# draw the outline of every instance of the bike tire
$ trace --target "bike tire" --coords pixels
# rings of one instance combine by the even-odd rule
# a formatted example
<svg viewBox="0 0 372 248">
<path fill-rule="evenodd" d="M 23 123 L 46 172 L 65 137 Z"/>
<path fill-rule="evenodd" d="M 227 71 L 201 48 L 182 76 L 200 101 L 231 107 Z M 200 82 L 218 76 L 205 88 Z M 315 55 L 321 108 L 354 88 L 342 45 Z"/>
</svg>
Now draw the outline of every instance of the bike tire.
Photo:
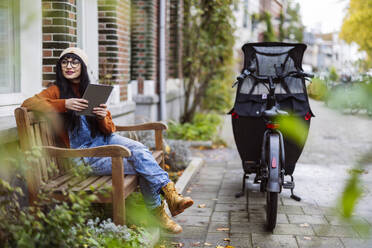
<svg viewBox="0 0 372 248">
<path fill-rule="evenodd" d="M 266 220 L 267 230 L 271 231 L 275 229 L 277 218 L 278 198 L 278 193 L 276 192 L 266 192 Z"/>
</svg>

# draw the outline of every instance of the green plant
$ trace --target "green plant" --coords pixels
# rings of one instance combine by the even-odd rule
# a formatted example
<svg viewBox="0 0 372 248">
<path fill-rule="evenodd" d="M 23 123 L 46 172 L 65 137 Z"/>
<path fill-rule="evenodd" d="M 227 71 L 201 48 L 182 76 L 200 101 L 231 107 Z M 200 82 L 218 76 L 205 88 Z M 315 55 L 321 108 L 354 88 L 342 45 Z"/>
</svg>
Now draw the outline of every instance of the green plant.
<svg viewBox="0 0 372 248">
<path fill-rule="evenodd" d="M 316 100 L 320 100 L 325 101 L 328 96 L 328 89 L 325 81 L 319 78 L 314 78 L 311 83 L 311 84 L 308 85 L 307 89 L 308 95 L 312 98 Z"/>
<path fill-rule="evenodd" d="M 221 118 L 216 114 L 209 113 L 211 114 L 196 113 L 191 123 L 180 124 L 173 122 L 169 122 L 169 129 L 166 136 L 170 139 L 196 140 L 211 140 L 216 133 L 217 129 L 221 122 Z"/>
<path fill-rule="evenodd" d="M 229 97 L 226 92 L 220 97 L 222 90 L 218 87 L 224 87 L 226 80 L 231 81 L 227 84 L 230 85 L 233 77 L 229 78 L 229 71 L 233 71 L 233 62 L 234 31 L 233 0 L 227 0 L 211 1 L 205 0 L 184 0 L 183 44 L 183 68 L 185 96 L 184 107 L 184 113 L 181 119 L 181 123 L 191 122 L 196 112 L 200 107 L 204 107 L 208 108 L 213 105 L 208 102 L 218 100 L 217 108 L 220 109 L 226 106 L 225 101 L 229 101 Z"/>
<path fill-rule="evenodd" d="M 337 73 L 336 68 L 332 66 L 330 69 L 329 73 L 329 77 L 328 75 L 330 81 L 337 82 L 339 79 L 339 75 Z"/>
<path fill-rule="evenodd" d="M 84 192 L 73 192 L 67 189 L 63 196 L 68 198 L 69 202 L 61 202 L 50 197 L 50 192 L 45 190 L 41 190 L 38 196 L 38 201 L 31 206 L 21 206 L 19 203 L 24 194 L 21 188 L 11 186 L 7 181 L 0 179 L 0 244 L 4 247 L 42 247 L 95 247 L 99 248 L 110 247 L 148 247 L 150 238 L 149 232 L 145 229 L 141 227 L 128 228 L 125 226 L 117 226 L 109 220 L 97 221 L 86 221 L 90 218 L 94 218 L 92 213 L 91 204 L 95 197 Z M 22 154 L 18 152 L 16 157 L 10 157 L 5 154 L 3 147 L 0 147 L 0 165 L 6 164 L 10 167 L 20 167 L 41 157 L 41 153 L 39 147 L 34 147 L 32 151 Z M 90 172 L 89 167 L 79 166 L 73 166 L 73 175 L 84 177 Z M 22 171 L 27 171 L 27 166 Z M 143 216 L 137 216 L 140 220 Z M 20 174 L 19 177 L 24 178 Z"/>
</svg>

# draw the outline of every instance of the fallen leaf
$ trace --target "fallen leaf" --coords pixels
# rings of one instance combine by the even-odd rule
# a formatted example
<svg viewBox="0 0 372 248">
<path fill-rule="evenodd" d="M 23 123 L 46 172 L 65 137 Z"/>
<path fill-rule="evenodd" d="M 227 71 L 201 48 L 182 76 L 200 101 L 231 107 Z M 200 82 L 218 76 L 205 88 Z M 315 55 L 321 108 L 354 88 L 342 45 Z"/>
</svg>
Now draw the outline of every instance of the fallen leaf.
<svg viewBox="0 0 372 248">
<path fill-rule="evenodd" d="M 224 241 L 230 241 L 230 238 L 224 238 Z"/>
<path fill-rule="evenodd" d="M 225 247 L 218 245 L 217 244 L 216 248 L 225 248 Z"/>
<path fill-rule="evenodd" d="M 207 246 L 212 246 L 212 244 L 210 243 L 205 242 L 204 245 Z"/>
<path fill-rule="evenodd" d="M 222 228 L 218 228 L 215 230 L 220 231 L 229 231 L 229 228 L 225 228 L 221 227 Z"/>
<path fill-rule="evenodd" d="M 200 204 L 199 203 L 198 208 L 205 208 L 206 206 L 206 204 Z"/>
<path fill-rule="evenodd" d="M 233 246 L 228 245 L 226 246 L 224 247 L 226 248 L 236 248 Z"/>
<path fill-rule="evenodd" d="M 309 237 L 305 236 L 304 239 L 307 240 L 311 240 L 311 237 Z"/>
<path fill-rule="evenodd" d="M 166 145 L 165 148 L 166 153 L 168 153 L 169 154 L 171 150 L 170 146 L 168 145 Z"/>
<path fill-rule="evenodd" d="M 200 246 L 201 243 L 200 242 L 196 242 L 192 244 L 193 247 Z"/>
<path fill-rule="evenodd" d="M 188 190 L 185 192 L 190 193 L 191 193 L 191 190 Z"/>
<path fill-rule="evenodd" d="M 300 227 L 309 227 L 309 224 L 307 223 L 302 223 L 304 224 L 300 224 Z"/>
</svg>

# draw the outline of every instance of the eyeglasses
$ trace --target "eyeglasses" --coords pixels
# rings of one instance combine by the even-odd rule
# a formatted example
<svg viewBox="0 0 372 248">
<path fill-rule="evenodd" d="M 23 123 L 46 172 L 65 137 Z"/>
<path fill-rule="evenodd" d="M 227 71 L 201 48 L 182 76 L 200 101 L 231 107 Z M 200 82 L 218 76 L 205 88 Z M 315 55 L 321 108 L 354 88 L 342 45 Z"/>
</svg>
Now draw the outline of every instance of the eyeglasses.
<svg viewBox="0 0 372 248">
<path fill-rule="evenodd" d="M 69 61 L 67 60 L 62 60 L 61 62 L 61 66 L 64 68 L 68 67 L 69 62 L 71 66 L 73 68 L 79 67 L 78 66 L 81 64 L 80 61 L 76 60 Z"/>
</svg>

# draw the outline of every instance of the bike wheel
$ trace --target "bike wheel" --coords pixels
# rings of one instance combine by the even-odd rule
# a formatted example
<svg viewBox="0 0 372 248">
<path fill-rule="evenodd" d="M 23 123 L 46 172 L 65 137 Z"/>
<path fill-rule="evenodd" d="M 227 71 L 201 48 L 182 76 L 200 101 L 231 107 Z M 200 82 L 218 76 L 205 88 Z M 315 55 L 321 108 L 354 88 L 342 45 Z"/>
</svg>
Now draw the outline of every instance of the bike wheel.
<svg viewBox="0 0 372 248">
<path fill-rule="evenodd" d="M 269 176 L 272 179 L 276 179 L 280 181 L 280 172 L 282 167 L 280 157 L 280 140 L 279 135 L 270 135 L 268 140 L 266 158 L 266 165 L 268 166 Z M 266 225 L 268 230 L 271 231 L 275 228 L 276 224 L 278 205 L 278 195 L 280 191 L 271 190 L 266 192 Z M 270 179 L 269 177 L 268 183 L 270 183 Z"/>
<path fill-rule="evenodd" d="M 278 193 L 276 192 L 266 192 L 266 205 L 267 203 L 266 210 L 266 215 L 267 221 L 266 219 L 267 228 L 270 232 L 271 231 L 275 228 L 276 224 L 277 217 L 278 199 Z"/>
</svg>

